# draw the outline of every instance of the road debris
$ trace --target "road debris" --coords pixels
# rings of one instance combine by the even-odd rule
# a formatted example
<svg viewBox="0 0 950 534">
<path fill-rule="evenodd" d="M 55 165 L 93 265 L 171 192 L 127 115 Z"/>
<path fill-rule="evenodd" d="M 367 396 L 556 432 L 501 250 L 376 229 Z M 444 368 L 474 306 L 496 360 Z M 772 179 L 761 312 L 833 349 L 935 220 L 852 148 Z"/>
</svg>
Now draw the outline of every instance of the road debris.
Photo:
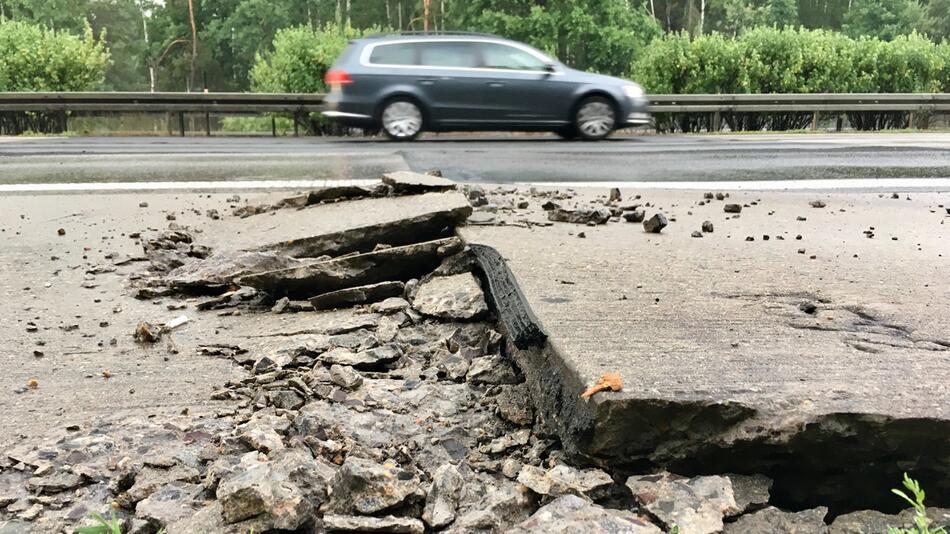
<svg viewBox="0 0 950 534">
<path fill-rule="evenodd" d="M 643 227 L 646 232 L 651 233 L 660 233 L 669 223 L 667 217 L 662 213 L 657 213 L 643 222 Z"/>
<path fill-rule="evenodd" d="M 587 401 L 595 394 L 602 391 L 611 391 L 618 392 L 622 390 L 622 383 L 620 375 L 615 373 L 604 373 L 597 383 L 581 393 L 580 397 L 584 400 Z"/>
</svg>

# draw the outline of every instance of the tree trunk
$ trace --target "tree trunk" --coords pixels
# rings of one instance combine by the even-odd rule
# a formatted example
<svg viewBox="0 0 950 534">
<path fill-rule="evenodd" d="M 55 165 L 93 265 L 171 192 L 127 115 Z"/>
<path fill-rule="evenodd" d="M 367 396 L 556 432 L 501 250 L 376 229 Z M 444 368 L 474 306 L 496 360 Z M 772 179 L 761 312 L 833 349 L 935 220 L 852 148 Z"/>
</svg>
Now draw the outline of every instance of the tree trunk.
<svg viewBox="0 0 950 534">
<path fill-rule="evenodd" d="M 194 84 L 195 67 L 197 54 L 197 32 L 194 11 L 194 4 L 193 0 L 188 0 L 189 16 L 192 33 L 191 45 L 192 43 L 192 50 L 189 73 L 188 84 L 187 88 L 190 93 Z"/>
<path fill-rule="evenodd" d="M 423 0 L 423 31 L 428 34 L 429 28 L 430 4 L 431 0 Z"/>
<path fill-rule="evenodd" d="M 351 27 L 351 0 L 346 0 L 346 26 L 347 28 Z"/>
<path fill-rule="evenodd" d="M 705 10 L 705 0 L 700 0 L 700 18 L 698 32 L 699 35 L 702 35 L 704 30 Z"/>
</svg>

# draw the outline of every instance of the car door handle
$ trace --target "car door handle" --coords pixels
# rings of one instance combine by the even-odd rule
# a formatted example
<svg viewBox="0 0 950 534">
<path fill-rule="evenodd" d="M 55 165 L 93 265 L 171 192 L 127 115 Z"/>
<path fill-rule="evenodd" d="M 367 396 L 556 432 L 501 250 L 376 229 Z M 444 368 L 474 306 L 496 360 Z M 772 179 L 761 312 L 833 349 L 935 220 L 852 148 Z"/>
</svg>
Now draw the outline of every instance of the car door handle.
<svg viewBox="0 0 950 534">
<path fill-rule="evenodd" d="M 434 79 L 427 78 L 423 78 L 418 80 L 421 85 L 432 85 L 436 82 L 435 81 Z"/>
<path fill-rule="evenodd" d="M 499 88 L 504 87 L 505 84 L 501 82 L 488 82 L 488 86 L 494 88 Z"/>
</svg>

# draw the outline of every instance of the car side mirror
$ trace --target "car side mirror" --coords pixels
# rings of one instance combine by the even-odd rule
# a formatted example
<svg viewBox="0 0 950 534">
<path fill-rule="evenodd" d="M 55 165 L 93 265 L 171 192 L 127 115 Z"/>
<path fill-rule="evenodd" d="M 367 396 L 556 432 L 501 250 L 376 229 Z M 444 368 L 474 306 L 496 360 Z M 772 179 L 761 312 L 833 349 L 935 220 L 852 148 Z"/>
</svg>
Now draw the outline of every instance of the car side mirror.
<svg viewBox="0 0 950 534">
<path fill-rule="evenodd" d="M 544 71 L 547 73 L 553 73 L 557 72 L 557 68 L 555 64 L 553 63 L 546 63 L 544 66 Z"/>
</svg>

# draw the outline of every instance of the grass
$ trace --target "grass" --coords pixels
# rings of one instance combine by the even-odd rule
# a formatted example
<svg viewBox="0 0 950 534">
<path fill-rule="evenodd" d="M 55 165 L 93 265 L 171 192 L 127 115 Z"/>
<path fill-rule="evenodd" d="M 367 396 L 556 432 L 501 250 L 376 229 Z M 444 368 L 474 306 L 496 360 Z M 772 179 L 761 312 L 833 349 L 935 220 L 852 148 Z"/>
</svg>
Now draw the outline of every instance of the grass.
<svg viewBox="0 0 950 534">
<path fill-rule="evenodd" d="M 122 527 L 120 521 L 112 511 L 108 520 L 100 514 L 96 513 L 92 514 L 92 518 L 99 524 L 89 526 L 79 527 L 74 530 L 74 534 L 122 534 Z M 165 530 L 163 529 L 156 534 L 165 534 Z"/>
<path fill-rule="evenodd" d="M 928 518 L 924 502 L 925 494 L 918 481 L 912 479 L 905 473 L 904 475 L 903 486 L 911 495 L 899 489 L 892 489 L 892 492 L 900 497 L 911 505 L 915 511 L 914 520 L 914 528 L 907 529 L 888 527 L 888 534 L 947 534 L 946 528 L 942 527 L 931 528 L 933 521 Z"/>
<path fill-rule="evenodd" d="M 109 519 L 104 518 L 101 514 L 95 513 L 91 517 L 99 524 L 89 526 L 75 528 L 75 534 L 122 534 L 120 521 L 116 517 L 114 512 L 112 512 Z"/>
</svg>

